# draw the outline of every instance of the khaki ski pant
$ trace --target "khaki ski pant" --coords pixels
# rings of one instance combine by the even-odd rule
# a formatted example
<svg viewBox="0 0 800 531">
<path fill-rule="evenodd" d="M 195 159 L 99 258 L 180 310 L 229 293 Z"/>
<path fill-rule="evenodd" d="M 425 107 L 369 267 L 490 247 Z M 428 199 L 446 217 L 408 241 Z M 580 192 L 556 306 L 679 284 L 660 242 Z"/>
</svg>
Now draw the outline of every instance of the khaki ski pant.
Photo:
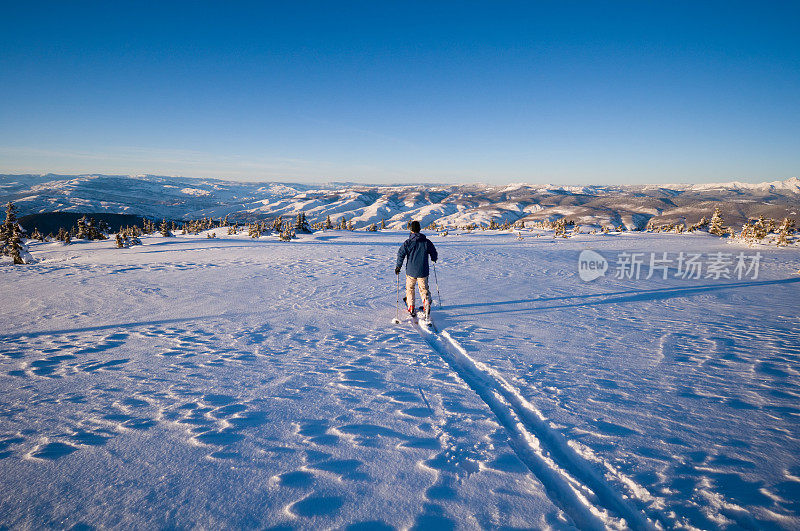
<svg viewBox="0 0 800 531">
<path fill-rule="evenodd" d="M 416 277 L 406 276 L 406 301 L 409 308 L 415 307 L 415 285 L 419 287 L 420 294 L 426 309 L 430 307 L 431 299 L 428 283 L 428 277 Z"/>
</svg>

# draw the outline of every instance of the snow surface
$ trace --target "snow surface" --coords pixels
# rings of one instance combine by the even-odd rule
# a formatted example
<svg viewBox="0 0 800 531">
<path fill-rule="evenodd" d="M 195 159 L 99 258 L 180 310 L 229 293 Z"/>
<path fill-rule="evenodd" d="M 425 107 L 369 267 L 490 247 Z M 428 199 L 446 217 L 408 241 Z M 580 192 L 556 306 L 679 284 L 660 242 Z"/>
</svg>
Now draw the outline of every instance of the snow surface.
<svg viewBox="0 0 800 531">
<path fill-rule="evenodd" d="M 591 248 L 611 259 L 619 252 L 756 252 L 707 235 L 633 234 L 581 235 L 566 240 L 490 231 L 433 238 L 441 257 L 431 285 L 444 304 L 434 307 L 434 326 L 390 323 L 395 314 L 394 256 L 405 232 L 320 232 L 285 244 L 273 238 L 252 239 L 216 228 L 215 236 L 143 237 L 143 245 L 119 251 L 112 242 L 30 243 L 36 265 L 0 265 L 0 487 L 0 527 L 27 528 L 88 526 L 127 528 L 546 528 L 797 528 L 800 524 L 800 319 L 798 315 L 800 250 L 764 248 L 758 280 L 615 279 L 612 274 L 587 284 L 577 278 L 577 254 Z"/>
</svg>

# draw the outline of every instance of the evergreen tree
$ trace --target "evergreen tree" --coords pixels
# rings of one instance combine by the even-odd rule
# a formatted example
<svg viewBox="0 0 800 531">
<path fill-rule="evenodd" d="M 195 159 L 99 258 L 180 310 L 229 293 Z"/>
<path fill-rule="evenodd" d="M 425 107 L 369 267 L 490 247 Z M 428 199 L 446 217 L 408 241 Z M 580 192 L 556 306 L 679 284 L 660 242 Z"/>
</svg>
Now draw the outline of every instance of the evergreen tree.
<svg viewBox="0 0 800 531">
<path fill-rule="evenodd" d="M 12 257 L 14 264 L 24 264 L 25 262 L 22 257 L 22 252 L 26 250 L 21 240 L 21 227 L 16 222 L 11 229 L 11 235 L 6 252 L 8 255 Z"/>
<path fill-rule="evenodd" d="M 96 222 L 93 218 L 89 218 L 86 225 L 87 236 L 89 240 L 103 240 L 107 239 L 107 238 L 104 232 L 108 230 L 108 225 L 104 222 Z"/>
<path fill-rule="evenodd" d="M 128 246 L 141 245 L 142 243 L 138 236 L 142 233 L 136 225 L 131 229 L 126 231 L 126 234 L 124 235 L 124 239 Z"/>
<path fill-rule="evenodd" d="M 778 230 L 778 236 L 776 242 L 777 246 L 783 246 L 791 244 L 789 237 L 794 231 L 794 219 L 784 218 Z"/>
<path fill-rule="evenodd" d="M 380 227 L 381 230 L 385 230 L 387 228 L 386 225 L 386 220 L 384 219 L 382 219 Z"/>
<path fill-rule="evenodd" d="M 172 237 L 173 235 L 169 228 L 169 227 L 165 219 L 161 223 L 160 227 L 160 231 L 163 237 Z"/>
<path fill-rule="evenodd" d="M 324 229 L 329 230 L 333 228 L 333 225 L 331 220 L 330 215 L 328 215 L 325 222 L 324 227 Z"/>
<path fill-rule="evenodd" d="M 88 239 L 87 221 L 86 216 L 82 216 L 77 222 L 77 231 L 75 237 L 79 239 Z"/>
<path fill-rule="evenodd" d="M 22 257 L 22 253 L 27 254 L 27 250 L 22 242 L 22 236 L 23 230 L 17 221 L 16 208 L 14 204 L 9 202 L 6 207 L 6 218 L 0 230 L 0 253 L 12 257 L 14 264 L 21 264 L 25 263 Z"/>
<path fill-rule="evenodd" d="M 282 241 L 291 241 L 295 236 L 295 234 L 289 221 L 282 226 L 279 238 Z"/>
<path fill-rule="evenodd" d="M 723 219 L 721 213 L 721 209 L 718 207 L 716 207 L 709 223 L 709 233 L 719 236 L 723 236 L 727 234 L 727 229 L 723 225 Z"/>
<path fill-rule="evenodd" d="M 688 227 L 687 231 L 690 232 L 694 232 L 694 231 L 703 229 L 709 226 L 709 222 L 708 220 L 704 215 L 699 222 Z"/>
<path fill-rule="evenodd" d="M 306 217 L 304 212 L 299 212 L 297 216 L 294 229 L 296 233 L 310 233 L 310 231 Z"/>
<path fill-rule="evenodd" d="M 16 207 L 12 202 L 8 202 L 6 206 L 6 217 L 4 222 L 0 229 L 0 254 L 6 254 L 13 236 L 13 227 L 17 224 Z"/>
<path fill-rule="evenodd" d="M 768 233 L 775 233 L 777 232 L 779 227 L 777 222 L 775 219 L 769 218 L 771 219 L 767 220 L 766 227 Z"/>
</svg>

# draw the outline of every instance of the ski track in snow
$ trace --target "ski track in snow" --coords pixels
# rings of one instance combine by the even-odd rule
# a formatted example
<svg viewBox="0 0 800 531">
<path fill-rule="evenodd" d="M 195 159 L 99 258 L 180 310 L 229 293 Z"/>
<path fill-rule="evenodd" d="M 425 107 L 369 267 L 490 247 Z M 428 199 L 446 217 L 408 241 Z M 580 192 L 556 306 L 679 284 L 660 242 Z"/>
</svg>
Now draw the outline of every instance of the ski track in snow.
<svg viewBox="0 0 800 531">
<path fill-rule="evenodd" d="M 377 528 L 664 528 L 795 527 L 800 513 L 800 467 L 797 463 L 800 355 L 793 298 L 799 284 L 785 274 L 800 265 L 795 251 L 775 251 L 765 266 L 766 280 L 746 283 L 629 285 L 606 278 L 606 284 L 575 284 L 574 261 L 581 241 L 514 241 L 511 235 L 474 235 L 434 240 L 440 248 L 439 278 L 447 304 L 434 312 L 435 327 L 388 326 L 394 312 L 393 254 L 404 234 L 354 234 L 331 231 L 288 244 L 241 238 L 145 238 L 143 247 L 116 251 L 112 242 L 34 245 L 38 265 L 4 270 L 3 295 L 9 304 L 0 318 L 0 482 L 6 494 L 0 501 L 0 527 L 96 527 Z M 631 240 L 612 238 L 591 241 L 604 250 L 630 249 Z M 677 249 L 685 240 L 667 236 L 661 245 Z"/>
<path fill-rule="evenodd" d="M 548 426 L 548 422 L 534 406 L 530 403 L 496 371 L 470 357 L 464 348 L 445 330 L 441 332 L 421 322 L 415 326 L 433 350 L 439 354 L 482 399 L 509 433 L 512 446 L 519 457 L 541 481 L 550 494 L 581 529 L 597 529 L 629 526 L 633 529 L 653 529 L 653 524 L 624 498 L 616 492 L 593 466 L 577 453 L 563 436 Z M 636 485 L 630 485 L 630 479 L 617 477 L 617 481 L 626 481 L 634 496 L 647 491 Z M 602 506 L 607 507 L 624 519 L 621 526 Z"/>
</svg>

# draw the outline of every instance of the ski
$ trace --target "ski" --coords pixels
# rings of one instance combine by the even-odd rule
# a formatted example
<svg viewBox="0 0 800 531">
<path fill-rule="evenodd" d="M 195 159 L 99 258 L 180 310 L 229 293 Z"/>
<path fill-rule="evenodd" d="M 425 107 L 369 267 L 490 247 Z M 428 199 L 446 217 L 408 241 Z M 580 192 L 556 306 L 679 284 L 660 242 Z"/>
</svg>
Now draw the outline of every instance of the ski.
<svg viewBox="0 0 800 531">
<path fill-rule="evenodd" d="M 435 326 L 429 313 L 428 315 L 425 315 L 424 310 L 424 306 L 417 307 L 417 312 L 413 314 L 409 312 L 406 305 L 406 310 L 410 318 L 413 323 L 418 325 L 422 325 L 432 330 L 436 333 L 439 333 Z M 403 297 L 404 306 L 407 302 L 407 298 Z"/>
</svg>

